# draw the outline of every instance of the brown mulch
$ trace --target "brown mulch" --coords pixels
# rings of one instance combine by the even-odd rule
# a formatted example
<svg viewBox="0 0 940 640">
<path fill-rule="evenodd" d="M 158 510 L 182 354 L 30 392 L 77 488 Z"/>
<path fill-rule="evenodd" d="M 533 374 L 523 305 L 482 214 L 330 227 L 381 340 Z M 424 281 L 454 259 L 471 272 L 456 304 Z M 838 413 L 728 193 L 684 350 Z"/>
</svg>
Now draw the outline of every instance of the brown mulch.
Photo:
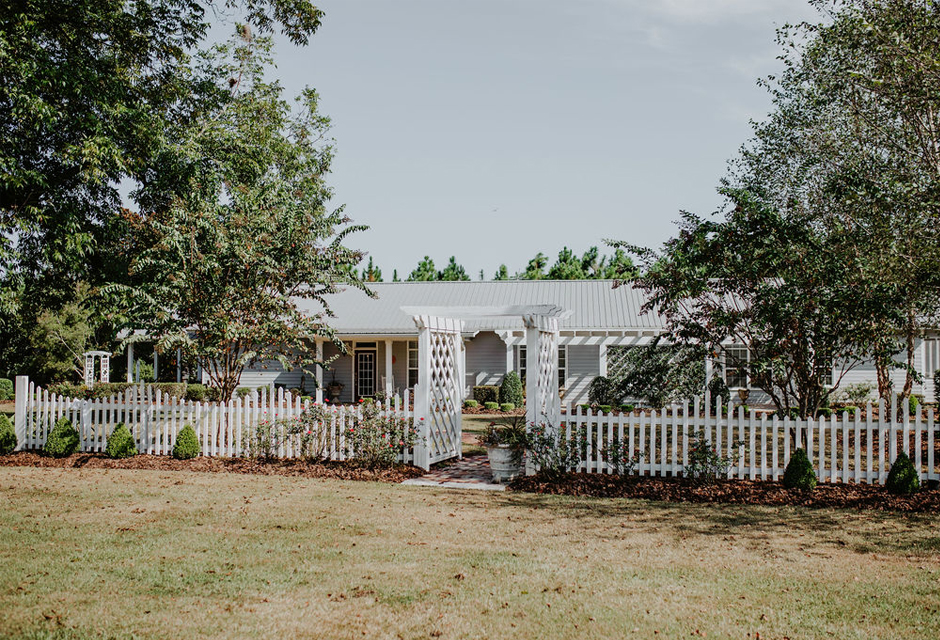
<svg viewBox="0 0 940 640">
<path fill-rule="evenodd" d="M 940 491 L 935 486 L 910 496 L 895 496 L 879 485 L 839 483 L 820 483 L 812 493 L 786 489 L 780 482 L 756 480 L 720 480 L 713 484 L 696 484 L 685 478 L 622 477 L 614 475 L 580 473 L 548 478 L 541 475 L 517 478 L 510 486 L 513 490 L 548 494 L 613 498 L 629 498 L 671 502 L 716 503 L 823 508 L 837 508 L 940 513 Z"/>
<path fill-rule="evenodd" d="M 490 416 L 496 418 L 517 415 L 525 415 L 525 408 L 518 408 L 510 412 L 504 412 L 497 410 L 488 409 L 482 406 L 470 408 L 471 407 L 463 407 L 461 411 L 462 415 L 475 415 Z"/>
<path fill-rule="evenodd" d="M 309 462 L 302 460 L 265 460 L 237 458 L 199 457 L 188 460 L 177 460 L 171 457 L 141 454 L 125 459 L 110 459 L 102 453 L 79 453 L 60 459 L 45 457 L 33 452 L 19 452 L 0 457 L 0 466 L 21 466 L 57 468 L 110 469 L 140 469 L 164 471 L 186 471 L 216 473 L 233 473 L 373 481 L 396 483 L 423 475 L 423 471 L 413 466 L 399 465 L 392 468 L 369 469 L 346 462 Z"/>
</svg>

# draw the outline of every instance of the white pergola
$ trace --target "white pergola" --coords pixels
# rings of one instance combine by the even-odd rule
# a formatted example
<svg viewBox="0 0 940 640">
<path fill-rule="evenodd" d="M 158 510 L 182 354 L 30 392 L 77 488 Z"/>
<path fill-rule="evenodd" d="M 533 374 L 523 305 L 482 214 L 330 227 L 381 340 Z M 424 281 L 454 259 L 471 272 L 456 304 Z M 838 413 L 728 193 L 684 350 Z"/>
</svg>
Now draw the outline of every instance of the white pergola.
<svg viewBox="0 0 940 640">
<path fill-rule="evenodd" d="M 523 323 L 529 363 L 526 384 L 526 419 L 529 426 L 542 423 L 553 426 L 560 422 L 560 398 L 558 388 L 558 320 L 571 314 L 557 305 L 514 305 L 501 307 L 403 307 L 402 311 L 413 317 L 419 332 L 418 347 L 419 366 L 417 387 L 415 391 L 415 418 L 421 442 L 415 449 L 415 465 L 426 469 L 435 462 L 461 456 L 463 384 L 466 367 L 462 335 L 465 321 L 492 318 L 519 317 Z"/>
</svg>

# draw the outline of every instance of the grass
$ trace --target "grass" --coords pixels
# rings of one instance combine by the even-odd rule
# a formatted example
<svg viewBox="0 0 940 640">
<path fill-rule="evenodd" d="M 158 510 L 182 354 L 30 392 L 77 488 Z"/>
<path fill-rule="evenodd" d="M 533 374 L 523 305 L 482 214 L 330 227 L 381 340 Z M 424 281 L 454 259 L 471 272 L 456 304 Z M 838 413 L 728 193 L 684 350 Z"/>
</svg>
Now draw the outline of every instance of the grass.
<svg viewBox="0 0 940 640">
<path fill-rule="evenodd" d="M 764 638 L 861 638 L 940 637 L 940 516 L 673 504 L 463 491 L 279 477 L 128 471 L 1 468 L 0 477 L 0 637 L 77 639 L 106 637 L 491 638 L 516 637 L 589 638 L 655 637 Z"/>
<path fill-rule="evenodd" d="M 462 430 L 464 434 L 469 434 L 469 438 L 465 436 L 462 452 L 464 456 L 476 455 L 485 453 L 485 448 L 475 442 L 476 436 L 483 431 L 485 427 L 502 416 L 499 414 L 478 414 L 474 415 L 462 415 Z"/>
</svg>

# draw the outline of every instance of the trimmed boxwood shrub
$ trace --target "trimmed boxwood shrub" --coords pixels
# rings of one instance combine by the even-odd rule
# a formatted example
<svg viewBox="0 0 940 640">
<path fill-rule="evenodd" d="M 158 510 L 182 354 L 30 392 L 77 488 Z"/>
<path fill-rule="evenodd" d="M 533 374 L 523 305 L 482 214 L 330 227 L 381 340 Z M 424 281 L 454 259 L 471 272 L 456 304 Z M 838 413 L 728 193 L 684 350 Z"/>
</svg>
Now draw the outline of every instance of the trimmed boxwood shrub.
<svg viewBox="0 0 940 640">
<path fill-rule="evenodd" d="M 591 405 L 586 403 L 582 403 L 584 404 L 578 404 L 577 407 L 579 407 L 583 412 L 587 412 L 591 409 Z"/>
<path fill-rule="evenodd" d="M 7 416 L 0 414 L 0 455 L 7 455 L 15 450 L 17 443 L 14 427 Z"/>
<path fill-rule="evenodd" d="M 14 399 L 14 384 L 12 380 L 5 378 L 0 378 L 0 401 L 6 401 Z"/>
<path fill-rule="evenodd" d="M 599 411 L 603 413 L 608 414 L 612 412 L 612 405 L 611 405 L 603 404 L 605 405 L 600 405 L 597 407 L 598 411 Z"/>
<path fill-rule="evenodd" d="M 488 402 L 498 403 L 499 399 L 499 387 L 492 385 L 473 386 L 473 399 L 485 405 Z"/>
<path fill-rule="evenodd" d="M 119 423 L 108 437 L 105 452 L 108 457 L 114 459 L 121 459 L 131 457 L 138 453 L 134 439 L 132 435 L 124 423 Z"/>
<path fill-rule="evenodd" d="M 631 413 L 635 410 L 635 406 L 632 404 L 626 403 L 628 404 L 622 404 L 620 407 L 620 411 L 624 413 Z"/>
<path fill-rule="evenodd" d="M 211 402 L 219 402 L 221 399 L 221 390 L 216 387 L 206 387 L 205 397 L 206 401 Z"/>
<path fill-rule="evenodd" d="M 192 426 L 187 424 L 182 428 L 177 437 L 173 447 L 172 454 L 175 459 L 182 460 L 190 459 L 199 455 L 200 451 L 200 446 L 195 432 Z"/>
<path fill-rule="evenodd" d="M 886 482 L 885 486 L 888 491 L 897 495 L 909 495 L 918 491 L 920 487 L 920 483 L 918 474 L 907 454 L 902 452 L 897 457 L 891 467 Z"/>
<path fill-rule="evenodd" d="M 496 410 L 500 407 L 499 406 L 497 402 L 485 402 L 484 404 L 484 408 L 488 410 Z"/>
<path fill-rule="evenodd" d="M 241 387 L 236 389 L 235 394 L 240 400 L 250 395 L 253 391 L 253 389 L 249 387 Z"/>
<path fill-rule="evenodd" d="M 206 387 L 201 384 L 189 384 L 186 388 L 186 396 L 185 394 L 186 400 L 200 402 L 206 399 Z"/>
<path fill-rule="evenodd" d="M 509 403 L 519 407 L 524 403 L 522 382 L 518 374 L 514 370 L 505 374 L 501 383 L 499 393 L 499 402 L 503 404 Z"/>
<path fill-rule="evenodd" d="M 510 412 L 515 410 L 516 404 L 509 402 L 501 403 L 499 407 L 501 411 L 506 412 Z"/>
<path fill-rule="evenodd" d="M 463 406 L 466 408 L 475 408 L 479 406 L 479 402 L 475 400 L 471 399 L 468 399 L 464 401 Z"/>
<path fill-rule="evenodd" d="M 65 458 L 79 450 L 80 438 L 78 431 L 72 425 L 68 418 L 63 417 L 56 422 L 43 447 L 41 452 L 43 456 L 58 458 Z"/>
<path fill-rule="evenodd" d="M 783 481 L 784 486 L 789 489 L 798 489 L 808 491 L 814 489 L 817 483 L 817 477 L 808 458 L 804 449 L 798 448 L 793 453 L 785 470 Z"/>
<path fill-rule="evenodd" d="M 111 397 L 123 392 L 132 387 L 140 387 L 138 384 L 123 382 L 113 382 L 111 383 L 97 383 L 92 387 L 86 387 L 82 384 L 64 383 L 55 383 L 48 386 L 50 393 L 77 399 L 95 399 Z M 145 385 L 160 390 L 164 395 L 182 398 L 185 394 L 187 385 L 183 383 L 157 383 Z"/>
</svg>

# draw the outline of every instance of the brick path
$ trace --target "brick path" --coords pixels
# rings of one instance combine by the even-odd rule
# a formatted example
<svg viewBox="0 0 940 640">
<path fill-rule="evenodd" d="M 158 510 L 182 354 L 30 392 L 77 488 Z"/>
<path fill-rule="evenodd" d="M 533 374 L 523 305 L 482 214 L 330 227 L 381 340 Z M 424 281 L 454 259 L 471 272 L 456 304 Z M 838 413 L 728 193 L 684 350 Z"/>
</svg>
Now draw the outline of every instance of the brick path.
<svg viewBox="0 0 940 640">
<path fill-rule="evenodd" d="M 460 460 L 451 461 L 436 465 L 424 476 L 404 481 L 405 485 L 433 486 L 451 488 L 505 491 L 505 485 L 493 483 L 487 457 L 484 453 L 480 455 L 468 456 Z"/>
</svg>

